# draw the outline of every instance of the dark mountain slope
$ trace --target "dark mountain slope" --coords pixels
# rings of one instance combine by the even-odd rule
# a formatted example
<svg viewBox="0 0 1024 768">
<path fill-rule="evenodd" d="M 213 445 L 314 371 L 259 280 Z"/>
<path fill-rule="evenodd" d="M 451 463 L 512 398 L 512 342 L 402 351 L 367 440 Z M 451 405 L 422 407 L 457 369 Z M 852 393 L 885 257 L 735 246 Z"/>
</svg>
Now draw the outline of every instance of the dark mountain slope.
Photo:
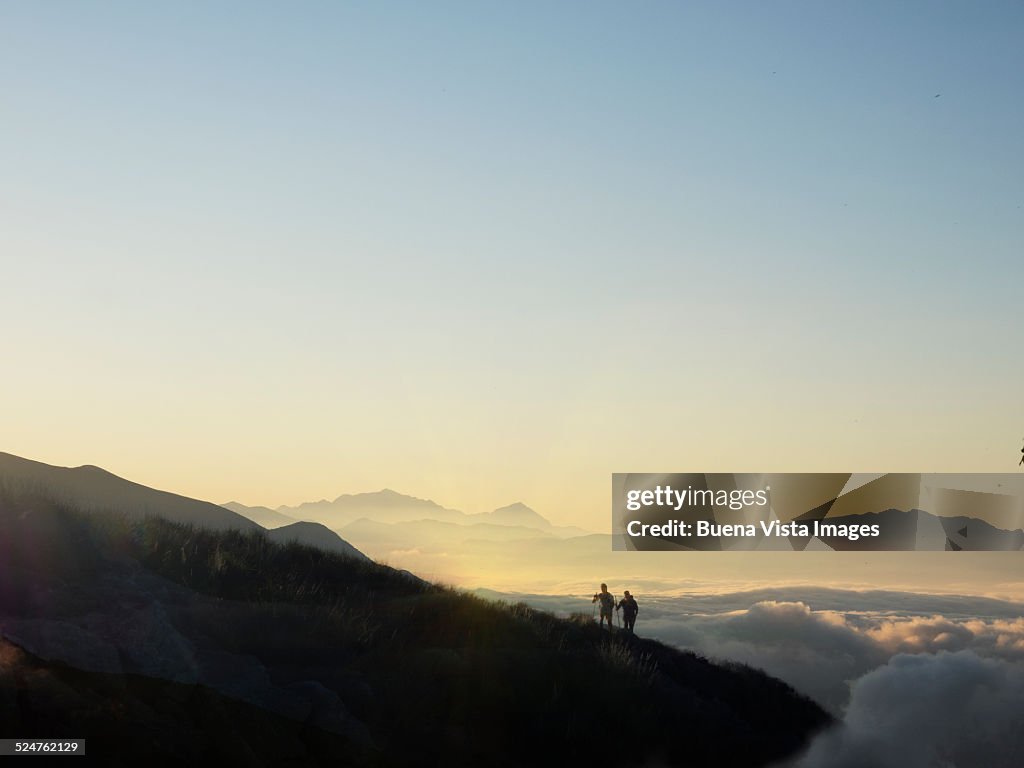
<svg viewBox="0 0 1024 768">
<path fill-rule="evenodd" d="M 67 707 L 24 674 L 16 692 L 0 687 L 0 702 L 15 701 L 19 718 L 51 736 L 79 711 L 91 712 L 73 735 L 109 744 L 124 730 L 122 760 L 149 755 L 132 732 L 134 720 L 117 714 L 151 706 L 159 717 L 160 745 L 167 755 L 204 754 L 233 706 L 243 713 L 229 735 L 243 765 L 316 765 L 315 741 L 343 764 L 424 765 L 651 764 L 653 760 L 690 766 L 757 766 L 793 753 L 830 719 L 820 708 L 779 681 L 746 667 L 716 664 L 652 641 L 601 632 L 586 616 L 572 622 L 526 608 L 493 603 L 430 585 L 390 568 L 300 545 L 273 543 L 264 532 L 211 531 L 149 518 L 90 514 L 0 495 L 0 634 L 52 667 L 63 662 L 90 674 L 70 682 Z M 101 683 L 95 675 L 109 675 L 109 709 L 75 705 Z M 155 705 L 149 695 L 199 703 L 198 708 Z M 305 724 L 295 739 L 277 717 Z M 267 733 L 283 733 L 278 751 L 265 747 Z"/>
<path fill-rule="evenodd" d="M 281 765 L 328 766 L 367 763 L 374 754 L 366 748 L 316 726 L 314 711 L 305 721 L 285 717 L 227 696 L 205 686 L 184 684 L 145 676 L 83 671 L 59 662 L 47 662 L 0 638 L 0 719 L 6 735 L 47 738 L 57 735 L 85 739 L 89 764 L 130 768 L 138 766 L 179 766 L 211 764 L 252 766 Z"/>
</svg>

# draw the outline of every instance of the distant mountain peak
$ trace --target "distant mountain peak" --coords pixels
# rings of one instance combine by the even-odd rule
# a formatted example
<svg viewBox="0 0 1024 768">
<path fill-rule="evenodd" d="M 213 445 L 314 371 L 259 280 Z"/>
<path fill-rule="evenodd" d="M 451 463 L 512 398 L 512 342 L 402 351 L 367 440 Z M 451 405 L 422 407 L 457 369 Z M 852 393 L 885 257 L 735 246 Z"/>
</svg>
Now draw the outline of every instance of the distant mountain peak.
<svg viewBox="0 0 1024 768">
<path fill-rule="evenodd" d="M 514 522 L 519 524 L 548 527 L 552 526 L 550 521 L 522 502 L 518 501 L 486 513 L 486 517 L 496 522 Z"/>
<path fill-rule="evenodd" d="M 365 517 L 384 522 L 396 522 L 428 518 L 440 519 L 454 522 L 463 520 L 466 516 L 461 512 L 446 508 L 429 499 L 423 499 L 401 493 L 390 488 L 385 488 L 378 491 L 340 495 L 332 501 L 306 502 L 294 507 L 281 506 L 277 511 L 294 519 L 314 520 L 325 524 L 332 529 L 337 529 L 357 519 Z"/>
<path fill-rule="evenodd" d="M 529 512 L 534 514 L 538 514 L 534 510 L 524 503 L 520 501 L 517 501 L 494 510 L 495 513 L 514 512 L 518 513 L 521 512 Z"/>
<path fill-rule="evenodd" d="M 367 492 L 354 494 L 343 494 L 331 502 L 324 501 L 319 503 L 335 504 L 355 501 L 379 504 L 398 504 L 435 507 L 439 508 L 442 506 L 431 500 L 420 498 L 399 492 L 389 488 L 385 488 L 378 491 Z"/>
</svg>

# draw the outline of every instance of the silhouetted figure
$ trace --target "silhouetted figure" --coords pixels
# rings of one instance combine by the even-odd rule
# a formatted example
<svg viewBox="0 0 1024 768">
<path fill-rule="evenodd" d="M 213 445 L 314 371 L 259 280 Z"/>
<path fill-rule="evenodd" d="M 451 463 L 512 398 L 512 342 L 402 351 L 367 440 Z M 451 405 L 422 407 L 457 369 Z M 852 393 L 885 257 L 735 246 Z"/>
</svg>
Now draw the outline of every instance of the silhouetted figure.
<svg viewBox="0 0 1024 768">
<path fill-rule="evenodd" d="M 601 583 L 601 591 L 593 596 L 592 603 L 599 603 L 599 613 L 600 611 L 599 625 L 603 627 L 604 622 L 607 618 L 608 630 L 612 630 L 612 622 L 614 603 L 614 598 L 610 592 L 608 592 L 607 584 Z"/>
<path fill-rule="evenodd" d="M 623 622 L 625 630 L 632 634 L 637 615 L 639 610 L 638 603 L 628 590 L 625 590 L 623 599 L 619 601 L 616 610 L 622 610 Z"/>
<path fill-rule="evenodd" d="M 1022 456 L 1022 457 L 1019 463 L 1019 466 L 1024 465 L 1024 448 L 1023 446 L 1021 450 Z"/>
</svg>

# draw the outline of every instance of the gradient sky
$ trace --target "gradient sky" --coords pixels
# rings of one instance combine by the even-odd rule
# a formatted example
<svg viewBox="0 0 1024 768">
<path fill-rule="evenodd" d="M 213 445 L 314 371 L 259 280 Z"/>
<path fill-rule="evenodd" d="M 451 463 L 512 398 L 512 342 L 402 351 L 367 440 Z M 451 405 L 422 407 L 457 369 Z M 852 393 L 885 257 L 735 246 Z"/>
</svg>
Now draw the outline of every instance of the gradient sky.
<svg viewBox="0 0 1024 768">
<path fill-rule="evenodd" d="M 606 528 L 612 471 L 1007 471 L 1015 469 L 1024 428 L 1024 311 L 1024 7 L 1019 3 L 706 3 L 253 3 L 181 4 L 4 2 L 0 7 L 0 192 L 1 450 L 60 465 L 97 464 L 140 482 L 211 500 L 275 505 L 389 487 L 473 512 L 522 499 L 557 522 Z"/>
</svg>

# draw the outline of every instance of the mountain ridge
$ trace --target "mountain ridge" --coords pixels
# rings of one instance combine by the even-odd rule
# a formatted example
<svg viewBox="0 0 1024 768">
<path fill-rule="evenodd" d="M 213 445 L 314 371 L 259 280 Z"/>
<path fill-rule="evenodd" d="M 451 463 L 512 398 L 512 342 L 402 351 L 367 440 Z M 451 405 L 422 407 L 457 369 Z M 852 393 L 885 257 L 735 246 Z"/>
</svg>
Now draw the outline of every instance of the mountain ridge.
<svg viewBox="0 0 1024 768">
<path fill-rule="evenodd" d="M 128 480 L 100 467 L 88 464 L 77 467 L 59 467 L 0 451 L 0 485 L 23 494 L 34 494 L 40 497 L 73 504 L 86 511 L 109 510 L 132 516 L 157 515 L 175 521 L 217 529 L 253 530 L 260 527 L 250 519 L 220 505 L 153 488 Z"/>
<path fill-rule="evenodd" d="M 297 543 L 340 554 L 344 556 L 369 561 L 366 555 L 335 532 L 319 523 L 307 521 L 297 521 L 268 531 L 267 535 L 270 540 L 281 543 Z"/>
</svg>

